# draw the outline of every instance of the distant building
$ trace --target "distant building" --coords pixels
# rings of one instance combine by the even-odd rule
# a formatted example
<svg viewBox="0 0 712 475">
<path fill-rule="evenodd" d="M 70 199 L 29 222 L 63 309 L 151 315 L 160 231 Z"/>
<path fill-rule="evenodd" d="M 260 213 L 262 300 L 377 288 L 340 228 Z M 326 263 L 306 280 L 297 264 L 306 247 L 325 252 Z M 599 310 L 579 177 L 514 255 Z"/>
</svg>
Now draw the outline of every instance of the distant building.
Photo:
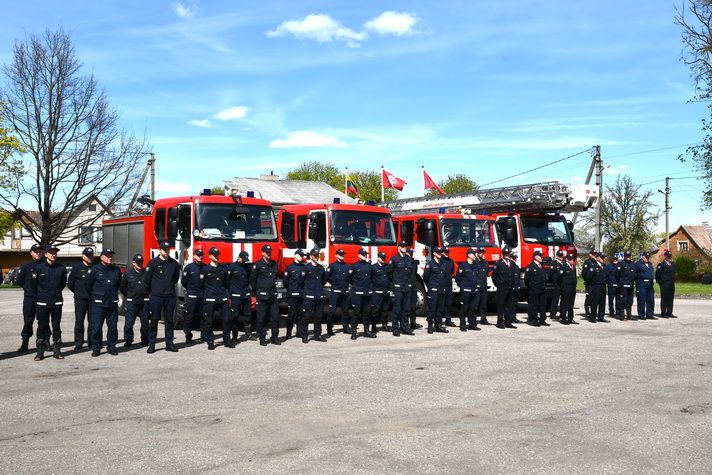
<svg viewBox="0 0 712 475">
<path fill-rule="evenodd" d="M 712 227 L 710 227 L 709 222 L 703 222 L 702 225 L 682 225 L 676 230 L 669 235 L 669 241 L 670 249 L 674 255 L 684 253 L 694 260 L 698 262 L 698 269 L 700 265 L 712 264 Z M 651 260 L 656 264 L 665 258 L 662 255 L 662 251 L 665 247 L 666 239 L 664 238 L 658 241 L 658 248 L 651 256 Z"/>
<path fill-rule="evenodd" d="M 278 175 L 271 174 L 269 175 L 262 175 L 258 178 L 250 177 L 236 177 L 230 180 L 226 180 L 224 186 L 226 194 L 235 193 L 245 196 L 249 190 L 254 192 L 256 197 L 271 201 L 276 206 L 291 204 L 314 203 L 333 203 L 335 198 L 339 199 L 341 203 L 357 203 L 354 199 L 324 182 L 280 179 Z"/>
</svg>

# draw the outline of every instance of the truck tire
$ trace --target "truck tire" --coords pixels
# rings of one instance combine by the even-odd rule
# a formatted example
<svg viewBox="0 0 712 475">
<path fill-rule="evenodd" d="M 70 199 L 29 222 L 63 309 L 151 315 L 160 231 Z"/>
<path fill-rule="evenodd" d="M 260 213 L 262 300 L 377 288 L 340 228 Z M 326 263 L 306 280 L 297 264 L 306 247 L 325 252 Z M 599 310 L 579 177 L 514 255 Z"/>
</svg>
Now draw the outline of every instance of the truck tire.
<svg viewBox="0 0 712 475">
<path fill-rule="evenodd" d="M 118 315 L 123 316 L 125 316 L 126 304 L 126 300 L 123 294 L 119 293 L 118 298 Z"/>
<path fill-rule="evenodd" d="M 422 317 L 426 316 L 427 312 L 427 297 L 424 285 L 421 281 L 416 283 L 416 299 L 414 312 L 417 317 Z"/>
</svg>

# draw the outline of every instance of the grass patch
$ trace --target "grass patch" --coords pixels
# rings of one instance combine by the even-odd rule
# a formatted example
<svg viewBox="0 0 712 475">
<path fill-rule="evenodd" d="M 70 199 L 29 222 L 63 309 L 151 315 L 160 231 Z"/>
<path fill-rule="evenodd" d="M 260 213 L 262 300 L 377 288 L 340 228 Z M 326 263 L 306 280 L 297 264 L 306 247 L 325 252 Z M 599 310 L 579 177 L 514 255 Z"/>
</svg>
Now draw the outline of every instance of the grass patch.
<svg viewBox="0 0 712 475">
<path fill-rule="evenodd" d="M 699 295 L 712 296 L 712 285 L 705 285 L 701 283 L 677 282 L 675 284 L 675 296 L 694 295 Z M 584 290 L 584 284 L 583 280 L 579 275 L 578 279 L 577 290 Z M 656 282 L 655 287 L 655 293 L 659 297 L 660 289 Z"/>
</svg>

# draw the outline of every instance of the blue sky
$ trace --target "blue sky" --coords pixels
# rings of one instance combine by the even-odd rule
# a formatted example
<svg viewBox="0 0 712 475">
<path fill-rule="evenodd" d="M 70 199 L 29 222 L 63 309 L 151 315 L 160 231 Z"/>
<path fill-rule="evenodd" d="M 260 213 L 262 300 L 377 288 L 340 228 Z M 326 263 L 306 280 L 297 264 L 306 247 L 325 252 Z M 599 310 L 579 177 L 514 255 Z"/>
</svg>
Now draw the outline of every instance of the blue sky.
<svg viewBox="0 0 712 475">
<path fill-rule="evenodd" d="M 156 155 L 159 195 L 193 192 L 235 176 L 252 176 L 273 171 L 281 175 L 307 160 L 321 160 L 356 169 L 385 168 L 409 182 L 403 197 L 422 193 L 420 164 L 438 181 L 451 173 L 464 173 L 485 184 L 601 144 L 605 165 L 605 181 L 622 172 L 656 190 L 665 176 L 681 179 L 673 181 L 671 225 L 698 224 L 704 218 L 699 209 L 702 187 L 689 164 L 674 160 L 688 145 L 701 141 L 700 122 L 706 111 L 702 105 L 687 103 L 694 93 L 686 66 L 680 62 L 680 30 L 673 24 L 674 4 L 669 1 L 626 2 L 516 1 L 511 2 L 467 1 L 162 1 L 36 1 L 6 4 L 0 38 L 0 62 L 9 61 L 13 40 L 60 26 L 70 32 L 87 72 L 93 72 L 129 129 L 150 134 Z M 589 167 L 588 153 L 542 170 L 497 184 L 505 185 L 554 179 L 581 182 Z"/>
</svg>

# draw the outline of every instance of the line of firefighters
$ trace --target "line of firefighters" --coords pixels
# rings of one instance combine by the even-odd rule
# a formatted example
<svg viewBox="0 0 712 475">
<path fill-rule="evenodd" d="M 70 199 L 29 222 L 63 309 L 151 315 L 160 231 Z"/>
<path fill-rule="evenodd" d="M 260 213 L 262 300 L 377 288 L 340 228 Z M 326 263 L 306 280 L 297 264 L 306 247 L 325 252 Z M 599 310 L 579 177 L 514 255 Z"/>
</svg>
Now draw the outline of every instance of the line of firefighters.
<svg viewBox="0 0 712 475">
<path fill-rule="evenodd" d="M 36 360 L 42 360 L 52 337 L 54 358 L 63 359 L 61 334 L 62 292 L 66 284 L 74 294 L 75 312 L 74 342 L 76 352 L 84 346 L 84 322 L 88 320 L 87 345 L 95 356 L 101 355 L 103 325 L 107 324 L 107 352 L 117 355 L 119 292 L 125 296 L 124 347 L 133 346 L 135 320 L 140 320 L 140 342 L 153 354 L 156 350 L 158 320 L 164 318 L 166 351 L 177 352 L 174 341 L 176 285 L 179 281 L 185 290 L 184 341 L 193 344 L 192 326 L 199 320 L 201 339 L 214 351 L 213 317 L 217 314 L 222 322 L 223 346 L 234 349 L 241 328 L 246 340 L 257 337 L 261 345 L 280 344 L 277 281 L 278 270 L 269 245 L 262 246 L 260 260 L 249 264 L 249 255 L 242 251 L 234 263 L 221 265 L 219 248 L 213 247 L 208 251 L 209 263 L 203 263 L 204 252 L 196 249 L 193 261 L 181 271 L 179 263 L 169 255 L 170 245 L 164 241 L 157 256 L 144 268 L 142 255 L 134 254 L 130 268 L 123 273 L 113 262 L 114 251 L 104 248 L 96 265 L 92 248 L 84 249 L 82 265 L 74 266 L 70 274 L 57 260 L 57 247 L 33 245 L 31 253 L 33 259 L 21 268 L 16 281 L 24 288 L 22 344 L 17 352 L 28 352 L 33 323 L 37 317 Z M 370 264 L 366 249 L 358 250 L 358 262 L 347 265 L 343 248 L 336 251 L 336 260 L 326 268 L 319 263 L 320 250 L 296 251 L 294 263 L 286 269 L 283 280 L 288 306 L 286 338 L 290 340 L 296 324 L 296 335 L 308 344 L 310 323 L 313 327 L 313 341 L 327 342 L 321 330 L 325 319 L 327 336 L 334 335 L 334 325 L 339 311 L 343 332 L 357 340 L 359 322 L 363 323 L 363 337 L 377 337 L 378 327 L 395 335 L 414 335 L 413 330 L 420 328 L 415 319 L 418 262 L 404 241 L 399 243 L 398 252 L 388 263 L 385 252 L 378 254 L 376 263 Z M 646 253 L 634 264 L 628 251 L 620 264 L 615 256 L 607 266 L 604 254 L 591 251 L 580 272 L 586 284 L 585 318 L 592 322 L 605 321 L 606 285 L 609 299 L 609 315 L 624 319 L 653 319 L 654 275 L 662 290 L 661 317 L 673 318 L 675 268 L 668 250 L 655 273 Z M 422 275 L 427 291 L 427 333 L 448 333 L 447 327 L 456 327 L 449 310 L 453 301 L 452 276 L 460 289 L 459 330 L 479 330 L 478 324 L 489 325 L 486 317 L 488 264 L 482 247 L 467 250 L 467 260 L 455 266 L 446 247 L 435 247 Z M 524 283 L 529 293 L 528 325 L 547 326 L 547 311 L 562 324 L 575 324 L 573 310 L 577 283 L 575 257 L 559 251 L 548 270 L 542 263 L 542 252 L 535 251 L 533 261 L 524 271 Z M 505 247 L 491 274 L 497 290 L 497 328 L 516 328 L 516 309 L 522 274 L 516 262 L 516 254 Z M 256 299 L 256 336 L 251 329 L 251 297 Z M 547 309 L 547 284 L 552 284 L 555 290 L 551 308 Z M 638 317 L 630 315 L 634 291 L 638 298 Z M 389 328 L 388 309 L 392 308 Z"/>
</svg>

